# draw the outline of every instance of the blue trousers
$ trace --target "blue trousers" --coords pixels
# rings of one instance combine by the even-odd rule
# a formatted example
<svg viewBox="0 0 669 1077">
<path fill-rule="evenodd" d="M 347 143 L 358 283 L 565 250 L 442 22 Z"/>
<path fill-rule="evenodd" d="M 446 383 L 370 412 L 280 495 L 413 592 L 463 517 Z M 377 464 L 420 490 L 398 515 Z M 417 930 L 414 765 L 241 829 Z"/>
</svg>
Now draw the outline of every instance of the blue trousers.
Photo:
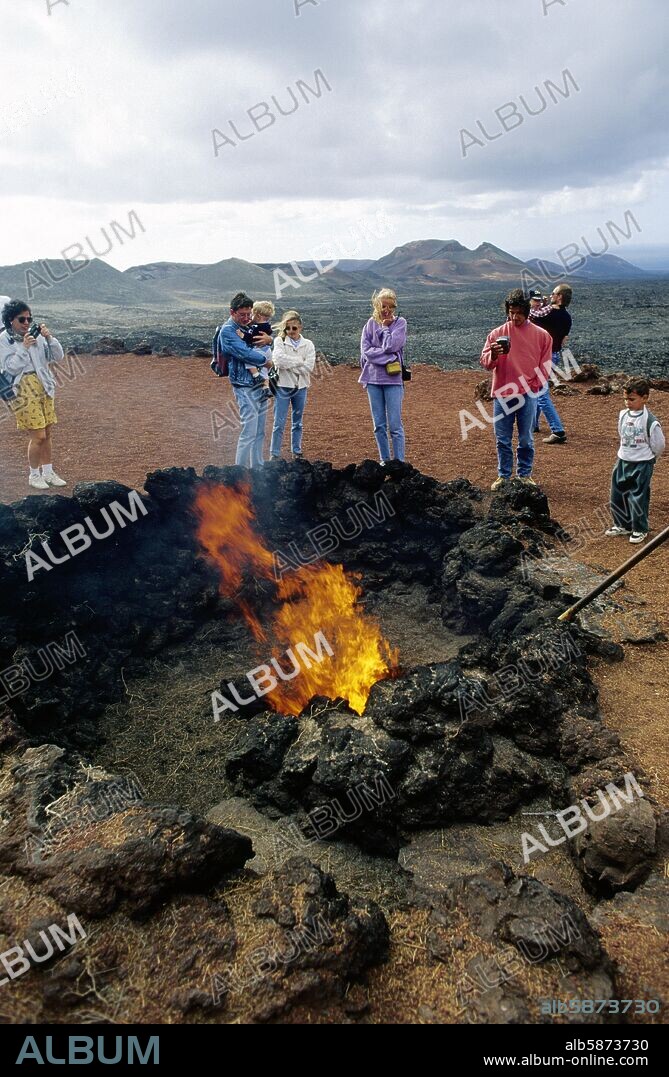
<svg viewBox="0 0 669 1077">
<path fill-rule="evenodd" d="M 263 464 L 263 452 L 266 421 L 269 404 L 269 400 L 263 399 L 259 390 L 232 385 L 232 389 L 239 408 L 241 428 L 237 446 L 235 464 L 249 468 L 260 468 Z"/>
<path fill-rule="evenodd" d="M 511 477 L 513 470 L 513 439 L 514 423 L 518 428 L 518 442 L 516 456 L 516 470 L 519 477 L 531 476 L 535 453 L 533 434 L 536 411 L 536 400 L 524 394 L 522 405 L 518 407 L 518 397 L 509 397 L 509 413 L 507 415 L 498 398 L 494 399 L 493 413 L 498 459 L 498 475 L 507 479 Z"/>
<path fill-rule="evenodd" d="M 611 513 L 615 524 L 628 530 L 646 534 L 650 531 L 648 518 L 650 499 L 651 481 L 656 460 L 631 462 L 618 459 L 612 474 L 611 489 Z"/>
<path fill-rule="evenodd" d="M 270 454 L 274 456 L 280 455 L 283 436 L 289 408 L 292 408 L 291 433 L 291 452 L 296 453 L 302 452 L 303 414 L 307 397 L 307 388 L 289 388 L 277 386 L 274 409 L 274 422 L 271 440 Z"/>
<path fill-rule="evenodd" d="M 564 428 L 561 419 L 550 395 L 551 382 L 548 382 L 545 389 L 536 399 L 536 425 L 538 425 L 541 414 L 543 412 L 549 424 L 551 432 L 558 434 L 564 433 Z M 561 352 L 553 352 L 552 359 L 554 365 L 561 359 Z"/>
<path fill-rule="evenodd" d="M 402 421 L 402 408 L 404 389 L 402 384 L 394 385 L 373 385 L 369 384 L 367 390 L 374 427 L 374 433 L 381 461 L 387 461 L 391 460 L 388 432 L 389 426 L 394 459 L 403 461 L 405 453 L 405 436 Z"/>
</svg>

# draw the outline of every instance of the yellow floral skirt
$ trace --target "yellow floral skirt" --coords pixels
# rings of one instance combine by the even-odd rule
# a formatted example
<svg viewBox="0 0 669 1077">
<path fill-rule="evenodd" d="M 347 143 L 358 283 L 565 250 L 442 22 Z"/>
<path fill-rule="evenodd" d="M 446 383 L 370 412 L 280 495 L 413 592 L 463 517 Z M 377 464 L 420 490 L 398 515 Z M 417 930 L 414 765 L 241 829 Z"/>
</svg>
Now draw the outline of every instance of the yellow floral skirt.
<svg viewBox="0 0 669 1077">
<path fill-rule="evenodd" d="M 38 378 L 35 374 L 26 374 L 21 379 L 18 386 L 16 398 L 8 403 L 16 418 L 17 430 L 30 430 L 43 429 L 57 422 L 53 398 L 49 397 Z"/>
</svg>

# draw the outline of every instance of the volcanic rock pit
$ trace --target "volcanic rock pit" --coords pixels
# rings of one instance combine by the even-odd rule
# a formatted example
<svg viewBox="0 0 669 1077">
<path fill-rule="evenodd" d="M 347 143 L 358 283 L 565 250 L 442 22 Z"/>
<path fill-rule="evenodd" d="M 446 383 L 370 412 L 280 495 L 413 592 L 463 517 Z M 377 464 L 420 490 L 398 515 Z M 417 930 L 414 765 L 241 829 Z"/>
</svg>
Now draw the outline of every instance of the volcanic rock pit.
<svg viewBox="0 0 669 1077">
<path fill-rule="evenodd" d="M 71 498 L 37 495 L 0 509 L 1 827 L 3 866 L 0 929 L 3 952 L 28 939 L 41 958 L 4 988 L 4 1019 L 15 1021 L 414 1022 L 579 1020 L 543 1013 L 541 999 L 575 997 L 659 999 L 667 991 L 643 937 L 667 923 L 661 889 L 662 815 L 648 795 L 645 776 L 602 722 L 587 656 L 620 661 L 623 649 L 590 623 L 558 624 L 557 617 L 578 595 L 540 559 L 558 530 L 541 491 L 514 484 L 492 500 L 465 480 L 441 484 L 406 465 L 300 463 L 274 463 L 252 476 L 238 468 L 158 471 L 148 476 L 138 512 L 70 558 L 61 533 L 77 524 L 102 531 L 111 503 L 129 505 L 130 491 L 115 481 L 78 485 Z M 68 948 L 45 954 L 44 929 L 75 914 L 85 935 Z M 575 804 L 588 825 L 567 841 L 554 813 Z M 612 784 L 628 794 L 602 816 L 602 791 Z M 653 1012 L 590 1017 L 596 1022 L 653 1021 Z M 523 835 L 530 833 L 546 850 L 524 859 Z M 29 581 L 25 555 L 31 550 L 46 561 Z M 272 691 L 251 690 L 265 673 L 275 676 Z"/>
</svg>

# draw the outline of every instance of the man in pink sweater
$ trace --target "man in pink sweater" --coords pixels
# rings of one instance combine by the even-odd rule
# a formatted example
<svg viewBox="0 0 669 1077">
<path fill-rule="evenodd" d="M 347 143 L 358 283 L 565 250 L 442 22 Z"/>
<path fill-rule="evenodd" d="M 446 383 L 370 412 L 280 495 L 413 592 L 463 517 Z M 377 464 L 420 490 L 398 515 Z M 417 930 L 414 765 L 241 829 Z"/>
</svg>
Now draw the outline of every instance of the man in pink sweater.
<svg viewBox="0 0 669 1077">
<path fill-rule="evenodd" d="M 550 376 L 552 364 L 552 338 L 545 330 L 529 321 L 530 303 L 520 288 L 510 293 L 505 302 L 507 321 L 488 335 L 480 360 L 482 367 L 493 372 L 492 393 L 494 402 L 493 413 L 498 459 L 498 477 L 490 488 L 495 492 L 511 479 L 513 468 L 513 430 L 515 421 L 518 427 L 518 441 L 516 457 L 516 471 L 518 480 L 533 487 L 537 485 L 531 476 L 534 459 L 533 429 L 536 411 L 536 398 L 543 392 Z"/>
</svg>

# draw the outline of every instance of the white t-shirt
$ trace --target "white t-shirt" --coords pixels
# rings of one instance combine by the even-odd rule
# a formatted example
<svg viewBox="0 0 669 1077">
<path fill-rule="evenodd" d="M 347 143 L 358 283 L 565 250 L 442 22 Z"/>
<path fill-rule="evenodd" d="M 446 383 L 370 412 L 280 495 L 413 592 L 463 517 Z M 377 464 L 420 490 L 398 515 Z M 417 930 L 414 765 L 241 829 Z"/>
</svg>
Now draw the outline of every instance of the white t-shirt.
<svg viewBox="0 0 669 1077">
<path fill-rule="evenodd" d="M 618 453 L 620 459 L 633 462 L 653 460 L 660 456 L 665 448 L 665 438 L 659 421 L 655 420 L 648 433 L 648 411 L 645 406 L 642 411 L 621 410 L 619 414 L 619 424 L 620 446 Z"/>
</svg>

